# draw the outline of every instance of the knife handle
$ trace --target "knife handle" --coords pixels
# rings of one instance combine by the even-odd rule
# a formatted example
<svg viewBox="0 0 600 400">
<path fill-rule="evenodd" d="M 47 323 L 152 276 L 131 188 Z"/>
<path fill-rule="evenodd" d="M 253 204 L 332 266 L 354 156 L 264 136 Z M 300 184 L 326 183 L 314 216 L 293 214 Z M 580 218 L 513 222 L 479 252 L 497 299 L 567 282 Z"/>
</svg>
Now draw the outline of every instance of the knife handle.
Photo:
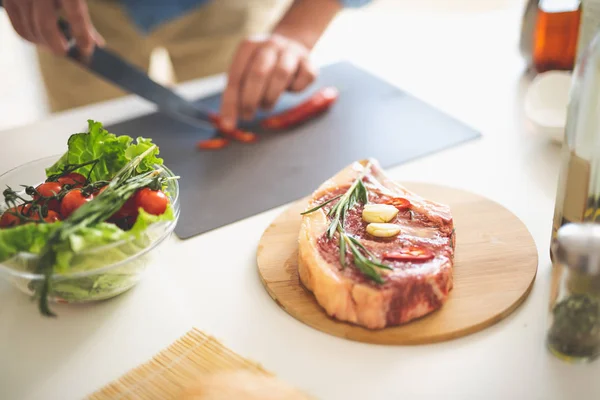
<svg viewBox="0 0 600 400">
<path fill-rule="evenodd" d="M 69 57 L 80 61 L 82 57 L 81 53 L 77 47 L 75 40 L 72 35 L 70 30 L 70 26 L 64 19 L 60 18 L 58 20 L 58 26 L 61 31 L 67 40 L 68 49 L 67 54 Z"/>
</svg>

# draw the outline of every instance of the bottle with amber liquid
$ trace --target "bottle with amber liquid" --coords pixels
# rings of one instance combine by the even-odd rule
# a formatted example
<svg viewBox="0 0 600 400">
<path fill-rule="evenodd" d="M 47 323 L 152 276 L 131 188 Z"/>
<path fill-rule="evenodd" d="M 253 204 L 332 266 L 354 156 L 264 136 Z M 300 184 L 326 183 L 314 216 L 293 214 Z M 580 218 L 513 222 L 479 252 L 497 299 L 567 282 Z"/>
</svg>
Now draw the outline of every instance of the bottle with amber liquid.
<svg viewBox="0 0 600 400">
<path fill-rule="evenodd" d="M 523 17 L 520 45 L 520 49 L 529 66 L 538 73 L 554 70 L 562 70 L 571 71 L 575 64 L 581 20 L 582 8 L 581 0 L 530 0 L 527 4 Z"/>
<path fill-rule="evenodd" d="M 600 223 L 600 30 L 597 30 L 590 43 L 582 52 L 574 69 L 570 94 L 564 140 L 563 141 L 552 234 L 551 256 L 553 256 L 557 230 L 567 223 L 589 222 Z"/>
</svg>

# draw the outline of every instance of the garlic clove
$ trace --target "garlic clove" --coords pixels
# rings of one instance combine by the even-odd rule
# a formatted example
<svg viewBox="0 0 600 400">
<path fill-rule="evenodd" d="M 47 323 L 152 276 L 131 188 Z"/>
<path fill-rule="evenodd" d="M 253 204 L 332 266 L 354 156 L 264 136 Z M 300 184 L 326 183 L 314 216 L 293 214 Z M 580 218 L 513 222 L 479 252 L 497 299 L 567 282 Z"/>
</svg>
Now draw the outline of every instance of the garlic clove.
<svg viewBox="0 0 600 400">
<path fill-rule="evenodd" d="M 387 223 L 395 218 L 399 211 L 396 207 L 392 205 L 382 204 L 365 204 L 362 214 L 362 217 L 365 222 L 374 223 Z"/>
<path fill-rule="evenodd" d="M 398 235 L 400 232 L 400 226 L 396 224 L 386 223 L 369 223 L 366 228 L 367 232 L 371 235 L 377 237 L 392 237 Z"/>
</svg>

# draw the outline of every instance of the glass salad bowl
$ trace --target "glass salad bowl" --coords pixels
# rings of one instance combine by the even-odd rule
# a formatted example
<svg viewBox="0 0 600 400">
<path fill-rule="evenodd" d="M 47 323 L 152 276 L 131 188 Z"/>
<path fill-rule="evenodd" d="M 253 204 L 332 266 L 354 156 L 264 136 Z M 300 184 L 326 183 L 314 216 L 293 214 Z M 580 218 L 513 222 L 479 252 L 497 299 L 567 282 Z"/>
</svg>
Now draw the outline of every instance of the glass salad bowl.
<svg viewBox="0 0 600 400">
<path fill-rule="evenodd" d="M 85 246 L 81 251 L 73 250 L 79 247 L 71 241 L 67 273 L 55 271 L 52 276 L 48 300 L 57 303 L 82 303 L 103 300 L 116 296 L 133 287 L 140 279 L 155 254 L 155 249 L 172 234 L 178 220 L 180 211 L 178 179 L 169 179 L 167 185 L 166 192 L 173 210 L 173 219 L 150 224 L 141 234 L 114 241 L 106 240 L 102 244 L 94 246 Z M 34 295 L 34 288 L 44 279 L 43 275 L 35 273 L 39 260 L 38 254 L 21 252 L 9 259 L 0 262 L 0 276 L 28 295 Z M 0 176 L 0 188 L 4 189 L 9 185 L 14 191 L 24 190 L 23 185 L 36 185 L 46 180 L 45 169 L 55 163 L 62 155 L 57 155 L 30 162 L 13 169 Z M 168 168 L 161 164 L 162 175 L 169 178 L 174 176 Z M 7 208 L 3 196 L 0 196 L 0 214 Z M 0 247 L 4 245 L 0 235 Z M 44 246 L 43 241 L 38 247 Z"/>
</svg>

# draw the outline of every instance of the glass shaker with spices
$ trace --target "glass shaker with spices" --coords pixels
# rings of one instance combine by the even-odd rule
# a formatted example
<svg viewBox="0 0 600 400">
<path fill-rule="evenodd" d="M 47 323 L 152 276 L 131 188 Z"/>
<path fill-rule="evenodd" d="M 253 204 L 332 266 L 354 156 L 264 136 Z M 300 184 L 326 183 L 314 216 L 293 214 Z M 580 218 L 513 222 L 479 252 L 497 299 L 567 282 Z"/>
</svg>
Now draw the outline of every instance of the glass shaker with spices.
<svg viewBox="0 0 600 400">
<path fill-rule="evenodd" d="M 570 223 L 561 227 L 557 234 L 555 252 L 555 260 L 550 303 L 550 320 L 546 343 L 551 353 L 563 360 L 572 362 L 589 361 L 595 360 L 600 354 L 600 224 L 589 223 Z"/>
</svg>

